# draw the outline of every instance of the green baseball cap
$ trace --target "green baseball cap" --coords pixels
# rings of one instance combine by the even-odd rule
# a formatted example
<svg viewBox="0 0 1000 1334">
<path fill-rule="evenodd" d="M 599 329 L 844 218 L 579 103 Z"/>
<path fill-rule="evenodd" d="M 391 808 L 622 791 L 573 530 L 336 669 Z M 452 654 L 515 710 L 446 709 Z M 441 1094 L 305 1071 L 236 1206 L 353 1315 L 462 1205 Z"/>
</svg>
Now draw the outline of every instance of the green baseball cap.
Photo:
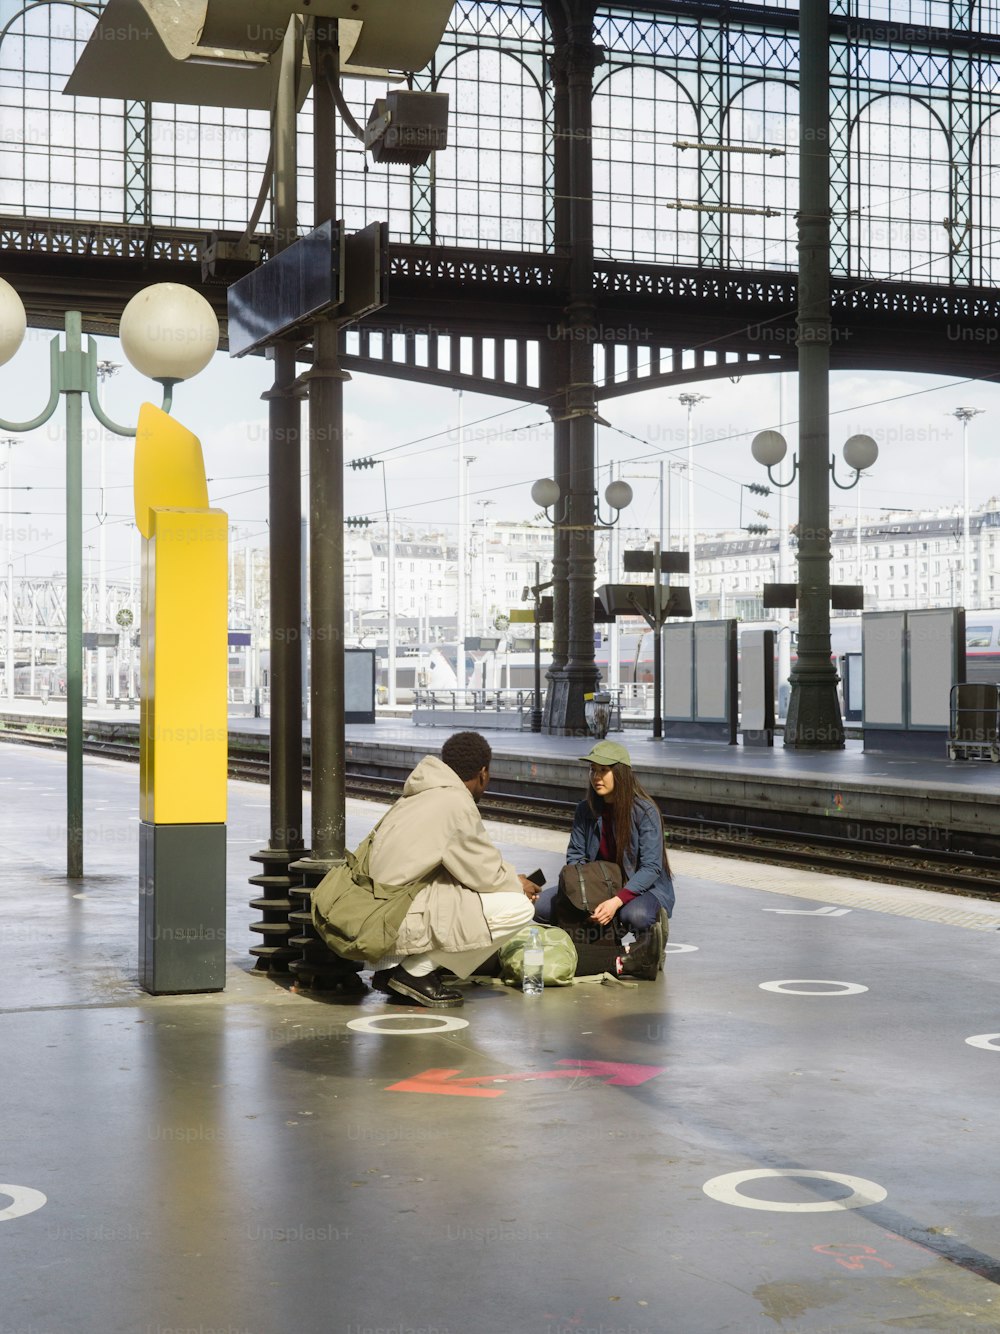
<svg viewBox="0 0 1000 1334">
<path fill-rule="evenodd" d="M 631 767 L 631 760 L 628 750 L 620 744 L 602 739 L 595 745 L 587 756 L 582 757 L 583 761 L 609 767 L 615 764 L 623 764 Z"/>
</svg>

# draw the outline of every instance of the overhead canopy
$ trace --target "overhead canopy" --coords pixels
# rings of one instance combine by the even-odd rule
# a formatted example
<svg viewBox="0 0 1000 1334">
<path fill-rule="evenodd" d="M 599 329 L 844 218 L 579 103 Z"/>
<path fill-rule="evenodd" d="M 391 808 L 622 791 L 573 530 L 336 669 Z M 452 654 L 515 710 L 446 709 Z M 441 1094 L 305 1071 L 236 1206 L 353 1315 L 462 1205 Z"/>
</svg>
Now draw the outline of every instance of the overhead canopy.
<svg viewBox="0 0 1000 1334">
<path fill-rule="evenodd" d="M 450 17 L 454 0 L 305 0 L 155 0 L 109 0 L 64 90 L 71 95 L 265 110 L 273 106 L 279 63 L 276 56 L 291 14 L 340 19 L 341 71 L 346 76 L 389 78 L 389 71 L 420 70 L 430 61 Z M 300 88 L 300 106 L 312 83 L 306 58 Z"/>
</svg>

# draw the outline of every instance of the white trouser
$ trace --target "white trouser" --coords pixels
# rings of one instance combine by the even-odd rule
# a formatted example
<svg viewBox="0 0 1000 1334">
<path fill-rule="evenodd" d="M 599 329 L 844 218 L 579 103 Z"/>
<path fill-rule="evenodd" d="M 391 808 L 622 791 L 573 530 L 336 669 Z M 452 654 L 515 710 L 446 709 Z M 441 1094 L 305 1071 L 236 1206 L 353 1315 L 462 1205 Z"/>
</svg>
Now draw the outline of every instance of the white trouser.
<svg viewBox="0 0 1000 1334">
<path fill-rule="evenodd" d="M 458 977 L 466 978 L 507 940 L 530 923 L 534 916 L 534 905 L 522 891 L 488 893 L 481 896 L 483 911 L 492 939 L 488 945 L 459 951 L 434 950 L 426 953 L 405 956 L 401 961 L 405 970 L 414 976 L 424 976 L 437 967 L 446 967 Z M 376 969 L 388 966 L 397 961 L 397 957 L 387 956 L 375 965 Z"/>
</svg>

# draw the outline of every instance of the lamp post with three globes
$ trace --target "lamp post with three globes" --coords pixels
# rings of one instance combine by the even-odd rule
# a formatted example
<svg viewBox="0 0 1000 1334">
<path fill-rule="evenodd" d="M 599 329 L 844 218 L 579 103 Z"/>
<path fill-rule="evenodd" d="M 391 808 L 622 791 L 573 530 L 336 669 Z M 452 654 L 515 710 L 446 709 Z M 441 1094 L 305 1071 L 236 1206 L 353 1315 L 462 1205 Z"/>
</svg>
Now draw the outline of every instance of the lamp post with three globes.
<svg viewBox="0 0 1000 1334">
<path fill-rule="evenodd" d="M 831 556 L 828 494 L 819 486 L 823 470 L 818 465 L 802 475 L 798 535 L 798 585 L 795 591 L 799 614 L 798 657 L 789 677 L 791 692 L 786 720 L 785 745 L 795 748 L 816 747 L 843 748 L 844 730 L 836 691 L 838 676 L 831 658 L 830 618 L 831 602 L 830 567 Z M 878 445 L 869 435 L 852 435 L 843 446 L 843 457 L 854 476 L 847 484 L 837 480 L 835 456 L 831 455 L 828 467 L 830 478 L 839 489 L 848 490 L 858 485 L 862 472 L 872 466 L 878 457 Z M 758 433 L 750 443 L 753 459 L 766 468 L 772 485 L 788 487 L 799 473 L 798 455 L 793 456 L 790 476 L 779 482 L 772 471 L 784 458 L 788 447 L 780 432 L 769 430 Z M 848 605 L 835 597 L 839 606 Z"/>
<path fill-rule="evenodd" d="M 98 394 L 99 363 L 94 338 L 83 339 L 81 312 L 65 312 L 63 346 L 58 335 L 50 343 L 50 395 L 44 410 L 28 422 L 14 423 L 0 418 L 0 430 L 25 434 L 42 426 L 55 414 L 61 395 L 66 397 L 66 561 L 67 833 L 67 877 L 79 878 L 83 876 L 82 751 L 83 732 L 82 543 L 82 408 L 85 395 L 96 418 L 109 433 L 134 438 L 137 428 L 118 425 L 104 413 Z M 218 347 L 219 324 L 210 304 L 195 290 L 176 283 L 161 283 L 142 289 L 128 303 L 120 320 L 119 335 L 124 353 L 134 368 L 163 385 L 162 410 L 170 411 L 174 386 L 204 370 Z M 26 309 L 14 288 L 0 277 L 0 366 L 10 361 L 20 347 L 27 329 Z"/>
</svg>

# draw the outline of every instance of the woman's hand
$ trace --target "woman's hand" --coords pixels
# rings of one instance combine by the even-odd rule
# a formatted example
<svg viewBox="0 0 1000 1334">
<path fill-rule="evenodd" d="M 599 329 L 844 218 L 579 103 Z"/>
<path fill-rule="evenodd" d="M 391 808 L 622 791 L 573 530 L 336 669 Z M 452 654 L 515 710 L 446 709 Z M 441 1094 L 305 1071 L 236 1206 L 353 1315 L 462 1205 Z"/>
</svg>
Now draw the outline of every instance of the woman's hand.
<svg viewBox="0 0 1000 1334">
<path fill-rule="evenodd" d="M 599 904 L 591 915 L 591 919 L 604 927 L 609 924 L 618 910 L 624 903 L 617 895 Z"/>
</svg>

